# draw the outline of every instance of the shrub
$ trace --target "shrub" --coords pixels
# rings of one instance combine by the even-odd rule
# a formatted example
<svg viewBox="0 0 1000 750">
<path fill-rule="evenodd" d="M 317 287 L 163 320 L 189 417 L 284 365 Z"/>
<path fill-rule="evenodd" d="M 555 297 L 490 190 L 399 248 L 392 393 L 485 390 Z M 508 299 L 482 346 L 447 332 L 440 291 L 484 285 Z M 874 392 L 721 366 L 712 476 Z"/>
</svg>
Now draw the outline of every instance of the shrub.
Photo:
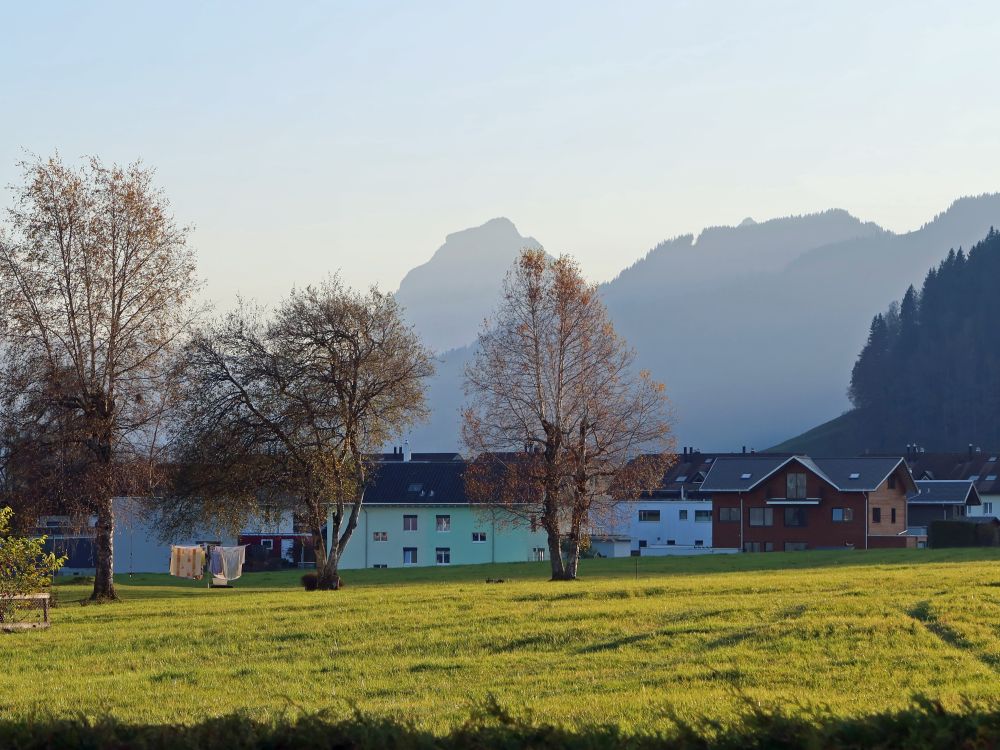
<svg viewBox="0 0 1000 750">
<path fill-rule="evenodd" d="M 17 616 L 22 605 L 12 597 L 42 592 L 49 588 L 52 577 L 65 562 L 66 558 L 44 551 L 45 536 L 37 538 L 14 537 L 10 529 L 10 521 L 14 512 L 9 508 L 0 508 L 0 623 L 12 622 Z"/>
<path fill-rule="evenodd" d="M 301 579 L 302 584 L 306 591 L 316 591 L 318 584 L 318 575 L 314 571 L 303 575 Z"/>
</svg>

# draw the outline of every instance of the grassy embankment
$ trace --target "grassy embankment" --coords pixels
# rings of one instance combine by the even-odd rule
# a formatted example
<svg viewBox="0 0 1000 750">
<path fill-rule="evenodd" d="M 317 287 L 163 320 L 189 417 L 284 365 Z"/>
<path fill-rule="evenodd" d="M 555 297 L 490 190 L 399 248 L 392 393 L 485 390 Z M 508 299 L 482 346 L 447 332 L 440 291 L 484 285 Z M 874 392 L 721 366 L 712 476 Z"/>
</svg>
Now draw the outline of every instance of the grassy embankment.
<svg viewBox="0 0 1000 750">
<path fill-rule="evenodd" d="M 628 732 L 669 727 L 669 714 L 730 720 L 754 702 L 802 713 L 816 706 L 833 716 L 857 716 L 905 708 L 916 694 L 941 699 L 945 706 L 961 710 L 965 699 L 996 708 L 1000 688 L 1000 552 L 992 550 L 816 552 L 640 560 L 637 577 L 634 560 L 584 560 L 581 582 L 549 583 L 545 564 L 350 571 L 346 589 L 335 593 L 303 593 L 295 573 L 247 574 L 233 590 L 207 590 L 203 584 L 150 575 L 120 581 L 121 604 L 81 607 L 85 585 L 60 585 L 51 630 L 0 636 L 0 719 L 16 721 L 33 717 L 113 717 L 128 723 L 194 722 L 239 711 L 260 720 L 320 712 L 338 719 L 357 709 L 367 715 L 414 722 L 418 727 L 441 733 L 460 724 L 492 697 L 511 712 L 570 726 L 613 724 Z M 514 579 L 501 584 L 485 584 L 485 577 Z"/>
</svg>

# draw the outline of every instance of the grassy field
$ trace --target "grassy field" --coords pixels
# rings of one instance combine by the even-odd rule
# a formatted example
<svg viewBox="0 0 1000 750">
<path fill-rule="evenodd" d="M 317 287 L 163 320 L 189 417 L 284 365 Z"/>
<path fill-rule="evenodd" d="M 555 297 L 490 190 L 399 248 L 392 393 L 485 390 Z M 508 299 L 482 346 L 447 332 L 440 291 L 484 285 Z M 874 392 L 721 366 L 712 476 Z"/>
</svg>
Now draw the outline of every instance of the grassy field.
<svg viewBox="0 0 1000 750">
<path fill-rule="evenodd" d="M 85 585 L 60 585 L 51 630 L 0 636 L 0 718 L 110 716 L 133 723 L 192 722 L 241 710 L 255 719 L 322 711 L 339 718 L 353 711 L 405 720 L 437 732 L 456 726 L 491 697 L 516 713 L 530 712 L 534 719 L 574 725 L 613 723 L 629 731 L 666 726 L 671 713 L 728 720 L 752 701 L 802 712 L 817 706 L 835 715 L 856 716 L 906 707 L 915 694 L 941 699 L 947 707 L 996 704 L 1000 692 L 1000 554 L 993 550 L 814 552 L 640 560 L 636 578 L 635 560 L 585 560 L 578 583 L 549 583 L 545 564 L 347 572 L 347 589 L 332 594 L 299 591 L 297 573 L 247 574 L 233 590 L 208 590 L 201 584 L 152 575 L 120 580 L 121 604 L 81 607 Z M 501 584 L 485 584 L 487 576 L 513 579 Z"/>
</svg>

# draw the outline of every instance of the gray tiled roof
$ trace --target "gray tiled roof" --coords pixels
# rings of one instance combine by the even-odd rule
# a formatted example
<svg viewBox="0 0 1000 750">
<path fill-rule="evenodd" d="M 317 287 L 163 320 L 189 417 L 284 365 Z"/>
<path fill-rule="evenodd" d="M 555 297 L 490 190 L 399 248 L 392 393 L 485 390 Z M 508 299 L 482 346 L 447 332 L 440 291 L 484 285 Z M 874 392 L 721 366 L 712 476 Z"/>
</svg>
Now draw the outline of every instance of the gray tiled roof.
<svg viewBox="0 0 1000 750">
<path fill-rule="evenodd" d="M 972 482 L 967 480 L 923 480 L 915 482 L 920 492 L 908 497 L 908 502 L 912 504 L 966 504 L 979 505 L 980 501 L 978 493 Z"/>
<path fill-rule="evenodd" d="M 716 460 L 700 488 L 704 492 L 741 492 L 750 490 L 790 461 L 796 462 L 841 491 L 872 492 L 903 462 L 902 457 L 813 458 L 803 455 L 789 457 L 757 454 L 747 456 L 721 457 Z"/>
<path fill-rule="evenodd" d="M 876 490 L 889 475 L 903 460 L 900 456 L 889 457 L 871 456 L 850 458 L 818 458 L 814 461 L 819 465 L 835 486 L 844 491 L 865 491 L 870 492 Z M 856 473 L 860 475 L 857 479 L 852 479 L 851 475 Z"/>
</svg>

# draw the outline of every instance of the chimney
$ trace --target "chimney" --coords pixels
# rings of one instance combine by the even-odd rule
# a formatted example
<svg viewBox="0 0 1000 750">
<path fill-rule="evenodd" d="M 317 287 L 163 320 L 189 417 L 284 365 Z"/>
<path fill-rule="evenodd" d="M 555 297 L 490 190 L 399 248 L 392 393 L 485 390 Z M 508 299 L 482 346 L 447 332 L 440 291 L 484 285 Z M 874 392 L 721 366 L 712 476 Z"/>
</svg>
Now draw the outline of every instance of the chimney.
<svg viewBox="0 0 1000 750">
<path fill-rule="evenodd" d="M 406 439 L 402 448 L 403 458 L 403 462 L 408 462 L 412 460 L 412 455 L 409 443 Z"/>
<path fill-rule="evenodd" d="M 971 460 L 973 456 L 973 444 L 969 442 L 968 447 L 968 458 Z"/>
<path fill-rule="evenodd" d="M 745 454 L 747 453 L 747 449 L 745 445 L 743 445 L 742 448 L 742 453 Z"/>
</svg>

